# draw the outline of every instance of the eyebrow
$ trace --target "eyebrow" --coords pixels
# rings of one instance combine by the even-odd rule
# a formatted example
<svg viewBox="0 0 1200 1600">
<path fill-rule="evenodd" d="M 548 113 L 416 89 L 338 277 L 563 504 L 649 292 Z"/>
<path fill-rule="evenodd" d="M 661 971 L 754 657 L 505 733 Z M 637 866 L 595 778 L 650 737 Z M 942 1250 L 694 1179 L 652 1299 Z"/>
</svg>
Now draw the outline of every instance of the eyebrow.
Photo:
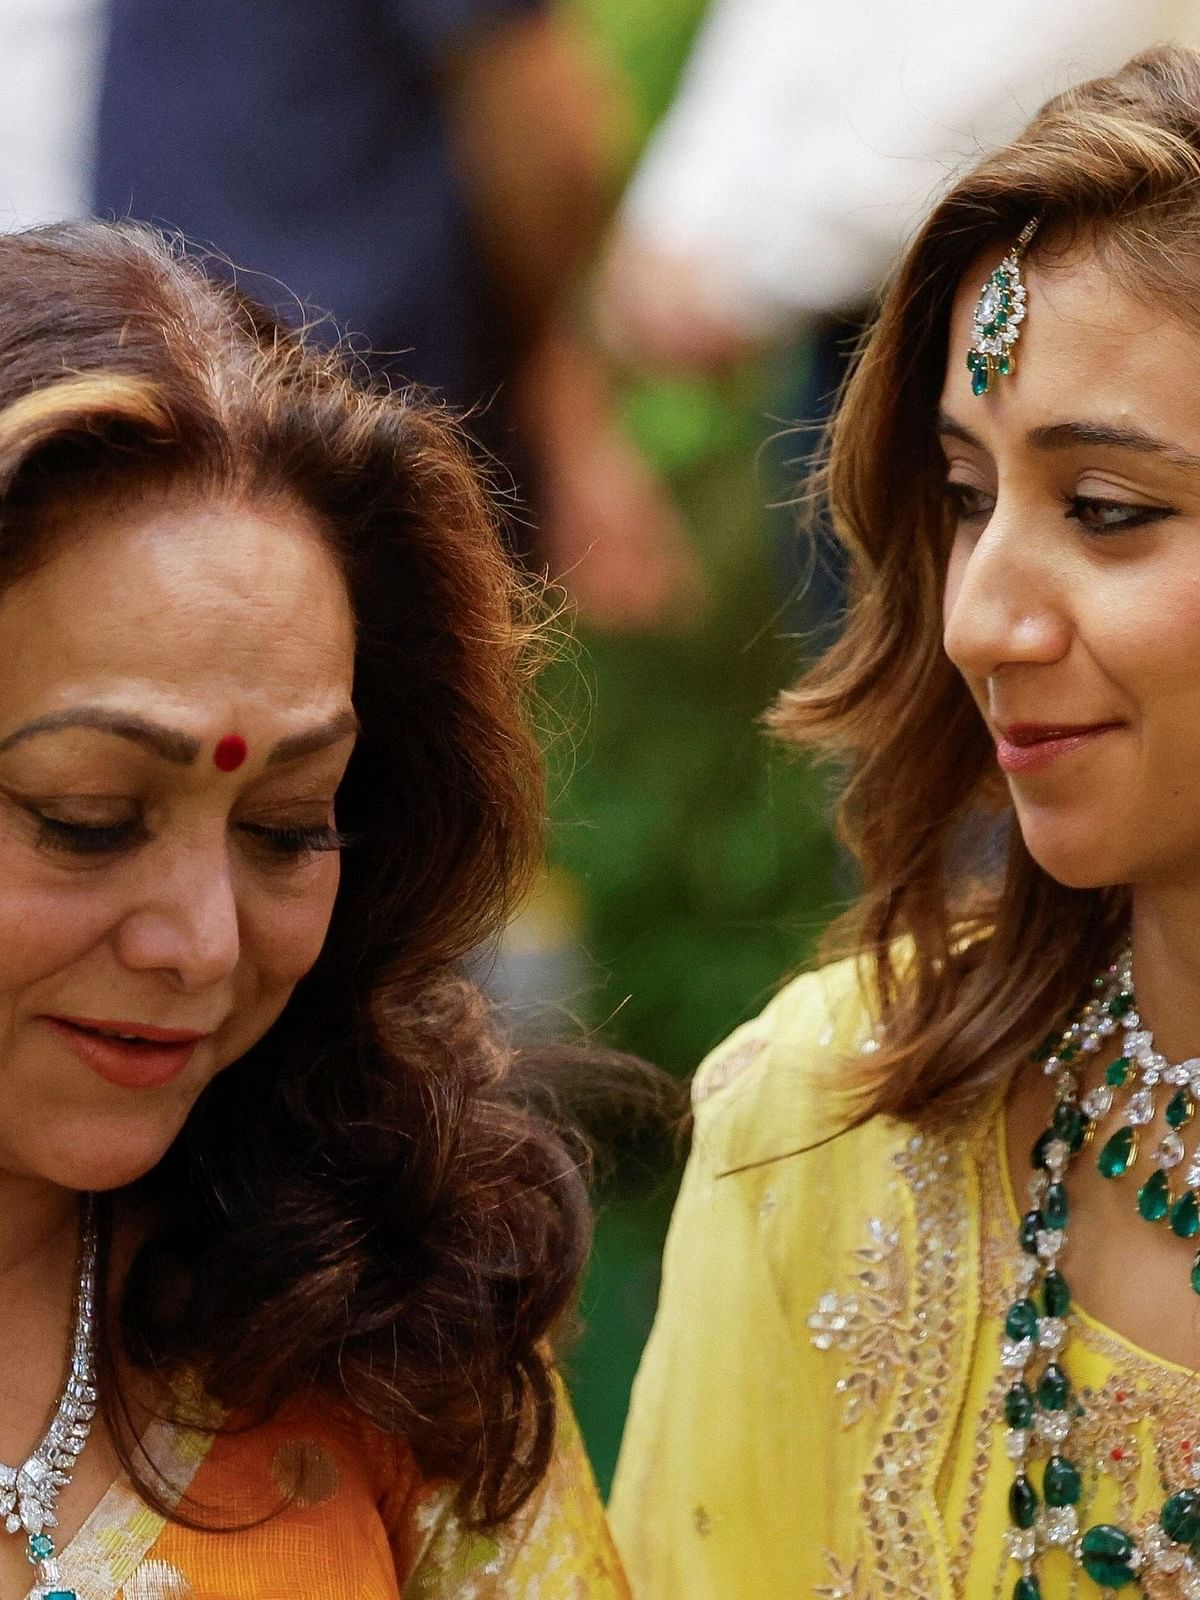
<svg viewBox="0 0 1200 1600">
<path fill-rule="evenodd" d="M 0 740 L 0 754 L 37 735 L 73 728 L 86 728 L 119 737 L 149 750 L 163 759 L 177 765 L 191 765 L 202 749 L 202 742 L 192 736 L 133 714 L 115 713 L 100 707 L 83 706 L 48 714 L 26 724 Z M 358 719 L 352 709 L 339 713 L 323 725 L 283 738 L 272 747 L 267 759 L 267 765 L 285 763 L 327 748 L 359 729 Z"/>
<path fill-rule="evenodd" d="M 347 710 L 336 714 L 323 725 L 284 738 L 277 742 L 268 755 L 267 765 L 275 765 L 285 763 L 324 750 L 352 734 L 357 734 L 360 727 L 359 719 L 353 710 Z"/>
<path fill-rule="evenodd" d="M 1200 471 L 1200 457 L 1184 450 L 1174 443 L 1136 427 L 1074 421 L 1037 427 L 1029 431 L 1025 441 L 1033 448 L 1049 451 L 1087 445 L 1115 448 L 1158 457 L 1184 469 Z M 981 440 L 968 428 L 945 413 L 940 413 L 937 424 L 939 435 L 957 439 L 976 448 L 986 449 Z"/>
</svg>

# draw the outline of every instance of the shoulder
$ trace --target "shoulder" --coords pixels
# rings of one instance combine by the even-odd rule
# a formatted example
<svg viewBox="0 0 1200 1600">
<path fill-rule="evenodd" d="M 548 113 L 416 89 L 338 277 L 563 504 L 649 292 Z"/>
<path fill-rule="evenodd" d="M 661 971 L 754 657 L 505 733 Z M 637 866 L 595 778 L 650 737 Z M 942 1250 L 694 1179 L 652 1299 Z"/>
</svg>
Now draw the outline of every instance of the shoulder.
<svg viewBox="0 0 1200 1600">
<path fill-rule="evenodd" d="M 799 976 L 787 984 L 757 1017 L 736 1030 L 702 1062 L 693 1082 L 694 1146 L 718 1167 L 730 1167 L 779 1157 L 836 1131 L 839 1119 L 838 1083 L 850 1059 L 874 1044 L 874 1022 L 867 1002 L 860 962 L 851 958 Z"/>
</svg>

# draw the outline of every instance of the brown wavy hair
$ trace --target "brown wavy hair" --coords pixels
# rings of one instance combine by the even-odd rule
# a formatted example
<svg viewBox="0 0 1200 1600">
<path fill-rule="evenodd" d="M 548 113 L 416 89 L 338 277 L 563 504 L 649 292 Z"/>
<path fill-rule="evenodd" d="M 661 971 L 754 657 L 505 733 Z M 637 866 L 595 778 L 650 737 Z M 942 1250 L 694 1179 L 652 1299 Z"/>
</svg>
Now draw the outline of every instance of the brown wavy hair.
<svg viewBox="0 0 1200 1600">
<path fill-rule="evenodd" d="M 342 564 L 358 623 L 354 700 L 363 731 L 338 797 L 338 826 L 353 837 L 322 953 L 266 1036 L 208 1087 L 164 1160 L 135 1189 L 156 1224 L 128 1269 L 102 1350 L 100 1398 L 123 1464 L 147 1500 L 163 1508 L 161 1486 L 133 1440 L 119 1378 L 125 1363 L 156 1373 L 193 1369 L 215 1401 L 251 1421 L 314 1391 L 407 1444 L 424 1473 L 456 1482 L 464 1514 L 484 1524 L 510 1516 L 542 1477 L 552 1445 L 555 1399 L 548 1340 L 570 1302 L 590 1239 L 580 1155 L 514 1089 L 513 1064 L 478 993 L 462 976 L 463 959 L 501 926 L 539 858 L 544 804 L 540 755 L 525 712 L 540 639 L 533 597 L 504 554 L 492 505 L 447 415 L 415 398 L 362 386 L 339 355 L 308 346 L 148 228 L 85 222 L 0 238 L 0 585 L 43 561 L 55 511 L 161 488 L 250 504 L 282 497 L 312 512 Z"/>
<path fill-rule="evenodd" d="M 861 956 L 884 1030 L 883 1047 L 855 1068 L 848 1092 L 855 1115 L 902 1114 L 973 1098 L 981 1085 L 1002 1076 L 1082 993 L 1089 978 L 1108 960 L 1128 918 L 1128 894 L 1119 887 L 1079 890 L 1057 883 L 1033 861 L 1021 839 L 982 718 L 942 647 L 941 603 L 950 536 L 935 418 L 949 352 L 950 303 L 970 266 L 990 251 L 999 259 L 1031 217 L 1041 219 L 1031 256 L 1090 247 L 1128 293 L 1196 324 L 1200 289 L 1200 53 L 1177 46 L 1140 54 L 1117 73 L 1075 87 L 1050 101 L 1014 141 L 984 160 L 951 188 L 915 238 L 865 340 L 832 424 L 823 484 L 851 569 L 851 601 L 843 637 L 775 707 L 769 720 L 785 739 L 831 752 L 849 773 L 838 815 L 840 830 L 862 866 L 863 897 L 834 933 L 834 943 Z M 970 842 L 983 834 L 1004 860 L 990 869 Z"/>
</svg>

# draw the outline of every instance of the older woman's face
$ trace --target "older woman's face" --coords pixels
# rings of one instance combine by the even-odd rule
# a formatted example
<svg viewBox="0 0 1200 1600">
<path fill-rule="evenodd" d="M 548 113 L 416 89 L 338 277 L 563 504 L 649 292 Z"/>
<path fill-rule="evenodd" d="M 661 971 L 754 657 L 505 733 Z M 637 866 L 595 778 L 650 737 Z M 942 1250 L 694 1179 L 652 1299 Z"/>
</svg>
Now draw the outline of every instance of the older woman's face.
<svg viewBox="0 0 1200 1600">
<path fill-rule="evenodd" d="M 973 306 L 993 257 L 968 274 L 954 306 L 941 438 L 956 526 L 945 592 L 945 645 L 989 724 L 1028 848 L 1045 870 L 1068 885 L 1200 886 L 1200 338 L 1183 323 L 1131 300 L 1090 254 L 1048 269 L 1027 266 L 1028 314 L 1019 339 L 1017 372 L 975 398 L 965 364 Z"/>
<path fill-rule="evenodd" d="M 80 1189 L 120 1185 L 148 1170 L 167 1149 L 203 1087 L 265 1032 L 321 949 L 339 880 L 333 800 L 352 748 L 353 619 L 342 578 L 312 524 L 297 509 L 164 501 L 91 512 L 63 522 L 48 563 L 0 597 L 0 1055 L 0 1167 Z"/>
</svg>

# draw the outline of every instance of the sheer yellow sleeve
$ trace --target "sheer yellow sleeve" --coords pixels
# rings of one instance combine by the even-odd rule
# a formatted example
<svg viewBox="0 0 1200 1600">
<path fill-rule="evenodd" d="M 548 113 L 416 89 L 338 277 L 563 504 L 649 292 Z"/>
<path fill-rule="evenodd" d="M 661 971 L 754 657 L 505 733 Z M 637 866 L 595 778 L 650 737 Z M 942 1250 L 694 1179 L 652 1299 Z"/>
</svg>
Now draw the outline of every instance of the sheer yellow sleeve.
<svg viewBox="0 0 1200 1600">
<path fill-rule="evenodd" d="M 452 1509 L 452 1491 L 439 1491 L 426 1500 L 416 1513 L 425 1548 L 404 1590 L 404 1600 L 526 1600 L 536 1595 L 538 1600 L 631 1600 L 608 1529 L 595 1483 L 573 1415 L 564 1396 L 561 1402 L 558 1446 L 549 1473 L 535 1495 L 509 1526 L 495 1532 L 481 1534 L 465 1528 Z"/>
</svg>

